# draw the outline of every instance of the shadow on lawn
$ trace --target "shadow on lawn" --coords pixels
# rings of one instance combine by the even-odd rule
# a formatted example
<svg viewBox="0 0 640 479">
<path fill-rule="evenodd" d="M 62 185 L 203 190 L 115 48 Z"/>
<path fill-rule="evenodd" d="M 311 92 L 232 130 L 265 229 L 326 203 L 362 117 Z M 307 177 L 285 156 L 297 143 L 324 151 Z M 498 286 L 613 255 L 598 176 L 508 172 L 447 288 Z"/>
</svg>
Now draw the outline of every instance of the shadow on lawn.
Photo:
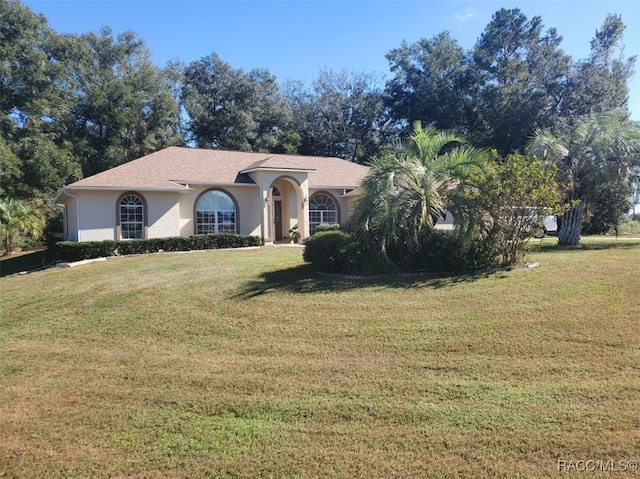
<svg viewBox="0 0 640 479">
<path fill-rule="evenodd" d="M 258 280 L 250 282 L 234 297 L 244 299 L 250 298 L 273 292 L 286 292 L 304 294 L 309 293 L 346 291 L 369 287 L 408 288 L 441 288 L 454 286 L 461 283 L 470 283 L 489 276 L 506 277 L 504 272 L 490 272 L 455 275 L 418 275 L 363 278 L 353 278 L 336 275 L 325 275 L 315 272 L 310 264 L 305 264 L 285 269 L 263 273 Z"/>
<path fill-rule="evenodd" d="M 0 257 L 0 277 L 7 276 L 22 272 L 27 272 L 37 270 L 44 267 L 46 260 L 46 252 L 38 250 L 31 252 Z"/>
</svg>

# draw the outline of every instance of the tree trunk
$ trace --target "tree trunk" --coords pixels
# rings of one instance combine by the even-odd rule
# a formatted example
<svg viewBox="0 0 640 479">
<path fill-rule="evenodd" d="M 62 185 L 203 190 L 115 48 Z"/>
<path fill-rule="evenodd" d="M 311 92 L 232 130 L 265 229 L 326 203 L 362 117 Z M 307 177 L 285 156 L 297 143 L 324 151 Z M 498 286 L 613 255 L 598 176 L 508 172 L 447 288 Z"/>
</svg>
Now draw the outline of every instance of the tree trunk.
<svg viewBox="0 0 640 479">
<path fill-rule="evenodd" d="M 558 236 L 558 245 L 563 246 L 577 246 L 580 241 L 580 235 L 584 211 L 584 207 L 582 203 L 569 209 L 563 216 Z"/>
</svg>

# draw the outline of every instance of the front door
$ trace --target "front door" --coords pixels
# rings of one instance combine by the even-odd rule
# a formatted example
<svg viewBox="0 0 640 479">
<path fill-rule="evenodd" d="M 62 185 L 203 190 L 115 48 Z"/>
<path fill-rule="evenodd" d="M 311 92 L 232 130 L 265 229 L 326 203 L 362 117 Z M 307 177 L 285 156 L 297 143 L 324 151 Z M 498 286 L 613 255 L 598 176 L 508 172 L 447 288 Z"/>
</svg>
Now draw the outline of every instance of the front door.
<svg viewBox="0 0 640 479">
<path fill-rule="evenodd" d="M 274 221 L 275 237 L 275 241 L 283 241 L 282 215 L 282 201 L 274 201 Z"/>
</svg>

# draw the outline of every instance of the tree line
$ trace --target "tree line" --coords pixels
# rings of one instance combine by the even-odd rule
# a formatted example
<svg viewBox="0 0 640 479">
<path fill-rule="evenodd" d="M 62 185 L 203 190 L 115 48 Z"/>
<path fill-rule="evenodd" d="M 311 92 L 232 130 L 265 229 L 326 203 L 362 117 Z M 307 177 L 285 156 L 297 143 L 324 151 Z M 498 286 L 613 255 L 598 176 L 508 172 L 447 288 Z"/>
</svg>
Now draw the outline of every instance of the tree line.
<svg viewBox="0 0 640 479">
<path fill-rule="evenodd" d="M 281 82 L 264 67 L 245 72 L 224 61 L 215 53 L 188 63 L 176 59 L 162 68 L 154 64 L 144 40 L 132 31 L 115 35 L 109 27 L 82 34 L 61 34 L 54 31 L 45 19 L 16 0 L 0 0 L 0 197 L 27 199 L 45 208 L 63 184 L 103 171 L 170 145 L 338 157 L 364 164 L 388 152 L 388 145 L 409 134 L 415 122 L 466 137 L 473 146 L 496 149 L 502 156 L 523 150 L 537 130 L 559 136 L 576 128 L 584 118 L 613 110 L 624 111 L 628 122 L 628 84 L 637 58 L 623 56 L 624 23 L 619 15 L 608 14 L 591 42 L 590 56 L 575 60 L 561 49 L 562 38 L 555 28 L 545 28 L 540 17 L 527 18 L 519 8 L 497 10 L 473 47 L 467 51 L 447 32 L 401 45 L 386 53 L 391 75 L 387 80 L 373 73 L 321 70 L 309 85 L 291 80 Z"/>
</svg>

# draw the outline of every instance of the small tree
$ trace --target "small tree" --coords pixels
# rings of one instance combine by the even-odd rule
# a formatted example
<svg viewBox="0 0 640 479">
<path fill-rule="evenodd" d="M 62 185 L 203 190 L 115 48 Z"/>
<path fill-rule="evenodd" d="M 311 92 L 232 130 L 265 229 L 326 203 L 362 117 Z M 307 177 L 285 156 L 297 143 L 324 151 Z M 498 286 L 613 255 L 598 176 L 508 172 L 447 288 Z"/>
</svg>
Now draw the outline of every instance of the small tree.
<svg viewBox="0 0 640 479">
<path fill-rule="evenodd" d="M 563 201 L 567 208 L 563 215 L 558 237 L 558 244 L 562 246 L 578 246 L 586 207 L 593 198 L 598 186 L 604 183 L 617 184 L 624 187 L 630 183 L 632 172 L 631 165 L 636 159 L 640 149 L 637 137 L 637 126 L 629 121 L 625 110 L 613 110 L 601 114 L 580 119 L 574 128 L 567 129 L 556 136 L 549 131 L 538 130 L 527 146 L 527 153 L 542 158 L 558 167 L 558 180 L 563 190 Z"/>
<path fill-rule="evenodd" d="M 556 211 L 560 200 L 558 189 L 555 179 L 556 171 L 555 166 L 547 167 L 540 161 L 534 158 L 528 158 L 518 153 L 512 154 L 500 159 L 494 151 L 494 157 L 491 163 L 491 174 L 487 175 L 479 193 L 478 202 L 489 218 L 486 223 L 488 232 L 492 237 L 501 257 L 501 266 L 510 266 L 523 259 L 527 242 L 542 224 L 544 217 Z"/>
<path fill-rule="evenodd" d="M 44 226 L 44 220 L 41 214 L 30 205 L 24 201 L 12 199 L 0 199 L 0 250 L 9 255 L 15 251 L 18 240 L 22 238 L 38 238 L 42 233 Z"/>
<path fill-rule="evenodd" d="M 626 185 L 607 182 L 597 186 L 593 199 L 586 207 L 587 218 L 582 227 L 582 234 L 603 234 L 613 230 L 617 236 L 621 224 L 632 206 L 632 198 L 633 192 L 631 184 Z"/>
<path fill-rule="evenodd" d="M 377 248 L 385 260 L 390 260 L 390 253 L 396 252 L 403 258 L 409 257 L 419 246 L 421 232 L 432 230 L 438 219 L 443 217 L 453 198 L 471 186 L 482 174 L 488 151 L 468 146 L 463 138 L 449 132 L 441 132 L 432 127 L 423 128 L 420 122 L 416 122 L 407 142 L 395 144 L 392 152 L 371 162 L 370 172 L 362 183 L 363 196 L 359 199 L 354 217 L 359 239 L 368 247 Z"/>
</svg>

